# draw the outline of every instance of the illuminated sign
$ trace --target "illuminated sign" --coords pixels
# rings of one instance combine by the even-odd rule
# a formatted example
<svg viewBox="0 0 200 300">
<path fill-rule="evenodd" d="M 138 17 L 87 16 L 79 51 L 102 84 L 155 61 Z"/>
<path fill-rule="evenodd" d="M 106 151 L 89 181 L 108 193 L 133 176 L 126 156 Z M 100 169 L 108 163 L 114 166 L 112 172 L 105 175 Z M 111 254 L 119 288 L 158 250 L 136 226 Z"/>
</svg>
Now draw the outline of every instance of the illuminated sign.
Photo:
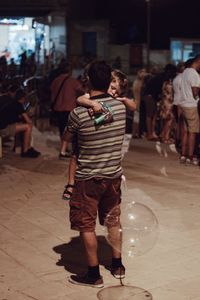
<svg viewBox="0 0 200 300">
<path fill-rule="evenodd" d="M 8 18 L 4 17 L 6 18 L 0 18 L 0 24 L 3 25 L 22 25 L 20 26 L 24 25 L 24 18 Z"/>
</svg>

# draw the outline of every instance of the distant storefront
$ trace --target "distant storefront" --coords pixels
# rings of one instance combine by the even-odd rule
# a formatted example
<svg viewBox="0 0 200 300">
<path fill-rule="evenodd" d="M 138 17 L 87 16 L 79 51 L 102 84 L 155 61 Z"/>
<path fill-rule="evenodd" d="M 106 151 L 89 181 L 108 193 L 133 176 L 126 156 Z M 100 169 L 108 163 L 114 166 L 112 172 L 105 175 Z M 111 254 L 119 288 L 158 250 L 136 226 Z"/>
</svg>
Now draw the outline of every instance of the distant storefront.
<svg viewBox="0 0 200 300">
<path fill-rule="evenodd" d="M 29 56 L 33 53 L 36 53 L 36 58 L 38 62 L 42 62 L 44 59 L 44 55 L 45 51 L 49 52 L 49 26 L 36 22 L 34 18 L 26 17 L 21 17 L 17 18 L 0 18 L 0 34 L 1 38 L 0 43 L 0 56 L 6 56 L 8 62 L 12 57 L 16 63 L 20 63 L 20 57 L 22 53 L 26 52 L 27 56 Z"/>
<path fill-rule="evenodd" d="M 67 51 L 66 50 L 67 32 L 65 16 L 53 14 L 42 17 L 7 17 L 0 18 L 0 57 L 5 56 L 8 62 L 13 58 L 15 63 L 20 64 L 21 56 L 25 51 L 27 58 L 33 53 L 35 53 L 35 59 L 38 64 L 43 64 L 46 56 L 50 57 L 53 64 L 57 64 L 61 58 L 66 56 Z"/>
<path fill-rule="evenodd" d="M 198 39 L 186 39 L 176 38 L 172 38 L 171 41 L 170 46 L 171 56 L 171 60 L 176 64 L 181 61 L 186 61 L 191 58 L 197 55 L 198 54 L 200 54 L 200 38 Z"/>
</svg>

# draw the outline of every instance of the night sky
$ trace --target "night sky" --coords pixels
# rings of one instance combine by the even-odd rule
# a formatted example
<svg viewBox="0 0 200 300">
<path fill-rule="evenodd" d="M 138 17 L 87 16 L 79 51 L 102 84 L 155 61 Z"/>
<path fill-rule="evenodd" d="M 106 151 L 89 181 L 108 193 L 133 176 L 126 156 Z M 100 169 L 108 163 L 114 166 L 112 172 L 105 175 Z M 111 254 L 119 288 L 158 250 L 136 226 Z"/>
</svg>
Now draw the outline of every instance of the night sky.
<svg viewBox="0 0 200 300">
<path fill-rule="evenodd" d="M 73 15 L 77 18 L 109 19 L 111 28 L 111 34 L 112 42 L 120 44 L 129 43 L 138 43 L 146 41 L 147 15 L 147 8 L 145 0 L 122 0 L 119 2 L 116 0 L 72 0 L 73 6 Z M 170 37 L 189 38 L 200 38 L 200 0 L 151 0 L 151 48 L 169 49 Z"/>
</svg>

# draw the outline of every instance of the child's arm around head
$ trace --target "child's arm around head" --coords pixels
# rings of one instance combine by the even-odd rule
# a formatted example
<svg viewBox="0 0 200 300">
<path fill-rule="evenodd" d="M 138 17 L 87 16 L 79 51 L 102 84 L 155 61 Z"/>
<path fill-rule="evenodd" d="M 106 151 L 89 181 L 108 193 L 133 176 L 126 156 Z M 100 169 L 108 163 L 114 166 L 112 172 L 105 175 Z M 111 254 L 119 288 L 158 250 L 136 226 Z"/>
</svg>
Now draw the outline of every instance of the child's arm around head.
<svg viewBox="0 0 200 300">
<path fill-rule="evenodd" d="M 102 111 L 102 105 L 98 102 L 94 100 L 89 99 L 89 94 L 85 94 L 77 98 L 77 102 L 79 106 L 83 106 L 87 108 L 92 108 L 94 112 L 98 112 Z"/>
<path fill-rule="evenodd" d="M 138 108 L 137 107 L 136 103 L 134 99 L 130 99 L 126 97 L 117 97 L 117 101 L 118 100 L 124 103 L 124 104 L 129 110 L 134 111 Z"/>
</svg>

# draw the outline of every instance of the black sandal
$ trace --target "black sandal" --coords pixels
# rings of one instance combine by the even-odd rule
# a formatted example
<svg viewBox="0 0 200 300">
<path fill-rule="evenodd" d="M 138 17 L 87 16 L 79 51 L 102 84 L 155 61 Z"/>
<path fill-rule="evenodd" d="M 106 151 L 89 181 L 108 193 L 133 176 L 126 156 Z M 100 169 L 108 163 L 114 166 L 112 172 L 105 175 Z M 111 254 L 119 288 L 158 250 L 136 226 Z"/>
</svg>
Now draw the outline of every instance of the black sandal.
<svg viewBox="0 0 200 300">
<path fill-rule="evenodd" d="M 68 191 L 68 188 L 74 188 L 74 185 L 70 184 L 67 184 L 65 187 L 62 197 L 63 201 L 64 200 L 70 201 L 72 194 L 72 192 Z"/>
</svg>

